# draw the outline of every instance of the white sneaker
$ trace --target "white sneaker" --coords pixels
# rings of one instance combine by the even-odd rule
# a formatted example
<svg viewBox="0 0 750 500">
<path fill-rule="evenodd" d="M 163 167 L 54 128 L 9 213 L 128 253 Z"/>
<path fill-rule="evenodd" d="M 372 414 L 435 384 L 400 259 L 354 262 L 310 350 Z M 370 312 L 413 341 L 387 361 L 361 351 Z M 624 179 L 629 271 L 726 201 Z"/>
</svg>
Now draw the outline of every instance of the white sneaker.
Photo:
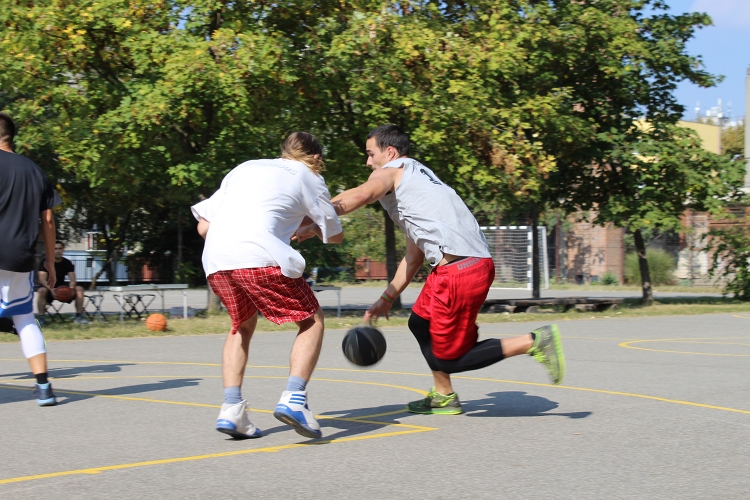
<svg viewBox="0 0 750 500">
<path fill-rule="evenodd" d="M 274 416 L 279 420 L 293 427 L 297 433 L 303 436 L 311 438 L 318 438 L 322 436 L 321 428 L 309 408 L 307 402 L 307 391 L 284 391 L 278 404 L 274 412 Z"/>
<path fill-rule="evenodd" d="M 235 438 L 243 439 L 248 438 L 257 438 L 262 436 L 261 431 L 252 424 L 247 416 L 246 409 L 247 402 L 243 400 L 242 402 L 233 405 L 223 404 L 216 424 L 216 430 L 229 435 Z"/>
<path fill-rule="evenodd" d="M 90 321 L 86 319 L 82 316 L 74 318 L 74 323 L 77 324 L 90 324 Z"/>
</svg>

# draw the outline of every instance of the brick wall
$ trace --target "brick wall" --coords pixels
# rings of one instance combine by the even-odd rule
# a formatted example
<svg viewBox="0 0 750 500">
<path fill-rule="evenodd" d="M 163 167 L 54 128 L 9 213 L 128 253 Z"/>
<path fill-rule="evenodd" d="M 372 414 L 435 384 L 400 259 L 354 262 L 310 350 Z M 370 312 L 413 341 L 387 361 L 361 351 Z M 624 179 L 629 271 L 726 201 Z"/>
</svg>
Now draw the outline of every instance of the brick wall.
<svg viewBox="0 0 750 500">
<path fill-rule="evenodd" d="M 566 236 L 568 281 L 586 283 L 597 280 L 601 280 L 605 273 L 609 271 L 622 283 L 624 270 L 624 229 L 614 227 L 610 224 L 599 226 L 584 221 L 574 222 L 573 227 L 568 231 Z"/>
</svg>

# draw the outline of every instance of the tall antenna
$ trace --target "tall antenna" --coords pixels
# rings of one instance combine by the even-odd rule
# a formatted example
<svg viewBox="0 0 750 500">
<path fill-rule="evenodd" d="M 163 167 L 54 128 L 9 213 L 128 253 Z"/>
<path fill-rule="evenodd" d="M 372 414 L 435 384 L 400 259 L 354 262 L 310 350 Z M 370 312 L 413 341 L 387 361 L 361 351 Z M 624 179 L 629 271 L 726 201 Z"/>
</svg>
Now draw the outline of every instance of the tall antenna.
<svg viewBox="0 0 750 500">
<path fill-rule="evenodd" d="M 750 190 L 750 126 L 748 126 L 750 121 L 750 66 L 747 70 L 746 83 L 745 110 L 744 127 L 744 153 L 746 164 L 746 170 L 744 187 L 746 191 Z"/>
</svg>

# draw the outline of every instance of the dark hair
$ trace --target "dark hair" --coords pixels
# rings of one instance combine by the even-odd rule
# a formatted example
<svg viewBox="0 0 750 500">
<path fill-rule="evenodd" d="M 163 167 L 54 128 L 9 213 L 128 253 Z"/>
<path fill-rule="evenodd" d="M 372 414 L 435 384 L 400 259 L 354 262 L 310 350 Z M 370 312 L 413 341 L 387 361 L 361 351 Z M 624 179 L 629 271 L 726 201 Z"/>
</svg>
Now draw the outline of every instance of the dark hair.
<svg viewBox="0 0 750 500">
<path fill-rule="evenodd" d="M 396 149 L 400 156 L 408 156 L 410 148 L 409 136 L 402 130 L 398 127 L 392 124 L 388 124 L 380 126 L 373 130 L 368 134 L 367 139 L 375 138 L 376 144 L 379 149 L 383 150 L 390 146 Z"/>
<path fill-rule="evenodd" d="M 62 248 L 65 248 L 65 244 L 61 241 L 60 240 L 56 240 L 55 243 L 55 245 L 59 244 L 60 245 L 64 247 Z"/>
<path fill-rule="evenodd" d="M 3 112 L 0 112 L 0 141 L 4 141 L 8 143 L 12 143 L 16 134 L 17 129 L 15 124 L 11 117 L 7 114 Z"/>
<path fill-rule="evenodd" d="M 281 148 L 281 157 L 287 159 L 298 161 L 305 164 L 310 170 L 317 174 L 324 170 L 324 164 L 322 160 L 323 155 L 323 151 L 321 146 L 315 137 L 310 133 L 298 131 L 300 132 L 294 132 L 288 136 Z M 315 158 L 316 154 L 319 157 Z"/>
</svg>

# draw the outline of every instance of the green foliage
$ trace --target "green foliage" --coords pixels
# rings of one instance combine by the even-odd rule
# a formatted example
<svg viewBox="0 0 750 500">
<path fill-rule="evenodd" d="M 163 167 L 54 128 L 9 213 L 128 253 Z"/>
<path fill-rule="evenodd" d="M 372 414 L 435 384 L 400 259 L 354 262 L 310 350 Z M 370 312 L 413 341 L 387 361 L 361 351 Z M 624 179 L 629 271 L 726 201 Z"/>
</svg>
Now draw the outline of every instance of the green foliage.
<svg viewBox="0 0 750 500">
<path fill-rule="evenodd" d="M 704 150 L 694 131 L 675 126 L 657 126 L 641 125 L 637 134 L 617 146 L 613 151 L 611 164 L 600 168 L 594 178 L 599 185 L 594 194 L 600 201 L 597 221 L 611 222 L 620 227 L 627 227 L 631 230 L 644 229 L 665 231 L 682 229 L 682 216 L 686 208 L 713 213 L 721 213 L 727 199 L 738 195 L 744 176 L 744 165 Z"/>
<path fill-rule="evenodd" d="M 619 285 L 619 281 L 617 277 L 610 271 L 606 271 L 604 275 L 603 275 L 601 279 L 601 283 L 604 285 Z"/>
<path fill-rule="evenodd" d="M 669 15 L 660 0 L 604 0 L 592 2 L 499 1 L 495 0 L 443 1 L 301 0 L 287 3 L 154 0 L 0 0 L 0 60 L 0 105 L 20 121 L 19 148 L 53 174 L 80 224 L 105 227 L 110 256 L 128 247 L 149 250 L 158 236 L 166 238 L 165 220 L 174 226 L 200 196 L 210 196 L 228 170 L 247 159 L 276 155 L 285 134 L 294 129 L 310 130 L 325 144 L 328 186 L 350 188 L 370 175 L 362 153 L 368 130 L 387 121 L 409 130 L 415 147 L 412 155 L 426 162 L 463 197 L 474 211 L 487 218 L 528 208 L 529 204 L 561 206 L 564 211 L 601 209 L 600 220 L 636 228 L 675 227 L 683 204 L 711 209 L 728 194 L 736 168 L 700 152 L 696 140 L 670 128 L 684 111 L 671 93 L 681 79 L 707 87 L 716 82 L 684 48 L 696 29 L 711 23 L 704 14 Z M 377 237 L 354 224 L 352 245 L 325 249 L 312 242 L 305 249 L 311 262 L 340 265 L 363 252 L 375 256 Z M 645 133 L 633 125 L 643 113 L 654 129 Z"/>
<path fill-rule="evenodd" d="M 324 245 L 317 237 L 300 243 L 293 243 L 294 247 L 305 257 L 308 271 L 316 267 L 328 268 L 347 267 L 355 270 L 355 260 L 368 256 L 372 261 L 385 262 L 385 256 L 384 211 L 366 207 L 364 209 L 353 212 L 341 218 L 342 225 L 345 237 L 343 243 L 339 245 Z M 405 254 L 406 241 L 403 231 L 397 231 L 396 235 L 397 241 L 396 247 L 397 255 L 399 259 Z"/>
<path fill-rule="evenodd" d="M 674 257 L 668 253 L 660 250 L 647 250 L 646 254 L 647 258 L 651 281 L 652 285 L 669 285 L 674 283 L 674 272 L 676 268 L 676 261 Z M 641 285 L 641 277 L 637 253 L 627 253 L 625 260 L 624 278 L 626 283 L 631 284 Z"/>
<path fill-rule="evenodd" d="M 719 276 L 725 280 L 724 295 L 731 293 L 738 299 L 745 301 L 750 300 L 750 217 L 746 216 L 737 220 L 733 224 L 726 227 L 712 228 L 709 232 L 706 239 L 709 252 L 712 257 L 712 266 L 710 270 L 711 276 Z"/>
<path fill-rule="evenodd" d="M 722 142 L 722 152 L 730 157 L 734 157 L 738 155 L 744 157 L 744 145 L 745 123 L 739 125 L 723 129 L 721 138 Z"/>
<path fill-rule="evenodd" d="M 197 267 L 194 263 L 190 262 L 181 262 L 177 270 L 175 278 L 175 282 L 180 283 L 195 283 L 197 277 L 203 275 L 203 270 Z"/>
</svg>

